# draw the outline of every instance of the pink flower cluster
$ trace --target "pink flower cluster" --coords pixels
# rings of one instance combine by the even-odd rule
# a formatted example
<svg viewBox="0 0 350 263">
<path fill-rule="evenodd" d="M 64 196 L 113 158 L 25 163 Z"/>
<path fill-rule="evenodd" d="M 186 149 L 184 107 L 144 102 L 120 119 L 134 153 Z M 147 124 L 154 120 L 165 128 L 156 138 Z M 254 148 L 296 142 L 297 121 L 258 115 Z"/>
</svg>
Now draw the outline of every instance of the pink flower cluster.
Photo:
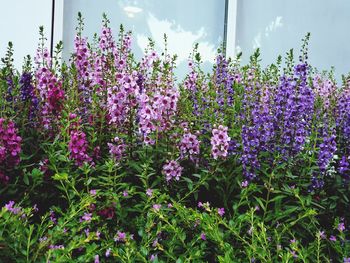
<svg viewBox="0 0 350 263">
<path fill-rule="evenodd" d="M 165 165 L 163 167 L 162 173 L 165 175 L 166 179 L 167 182 L 172 181 L 170 180 L 174 179 L 178 181 L 180 179 L 181 175 L 183 169 L 177 161 L 173 160 L 169 161 L 167 161 Z"/>
<path fill-rule="evenodd" d="M 19 164 L 20 160 L 21 144 L 22 138 L 17 135 L 17 130 L 13 122 L 9 121 L 5 125 L 5 119 L 0 118 L 0 166 L 8 169 L 13 167 Z M 1 170 L 0 172 L 0 179 L 3 183 L 7 183 L 9 179 Z"/>
<path fill-rule="evenodd" d="M 102 51 L 113 51 L 117 48 L 116 47 L 113 37 L 111 28 L 104 26 L 103 28 L 102 26 L 101 34 L 99 40 L 99 46 Z"/>
<path fill-rule="evenodd" d="M 78 72 L 79 80 L 87 80 L 89 76 L 89 61 L 90 53 L 87 44 L 87 39 L 82 37 L 76 36 L 74 41 L 75 47 L 75 58 L 74 63 L 76 67 Z"/>
<path fill-rule="evenodd" d="M 127 119 L 128 114 L 132 108 L 136 106 L 135 94 L 137 94 L 137 72 L 134 72 L 131 74 L 126 73 L 122 74 L 117 74 L 118 85 L 108 88 L 108 94 L 107 103 L 108 111 L 110 118 L 110 123 L 119 126 L 123 124 Z"/>
<path fill-rule="evenodd" d="M 84 162 L 88 163 L 92 162 L 92 158 L 87 154 L 88 146 L 88 144 L 85 133 L 81 131 L 72 131 L 70 137 L 69 145 L 68 146 L 70 153 L 70 158 L 75 161 L 77 166 L 82 166 Z"/>
<path fill-rule="evenodd" d="M 313 84 L 315 92 L 318 96 L 320 96 L 323 101 L 325 109 L 329 108 L 330 102 L 330 98 L 332 94 L 335 94 L 336 89 L 336 85 L 329 79 L 322 78 L 320 75 L 316 75 L 313 80 Z"/>
<path fill-rule="evenodd" d="M 114 143 L 109 143 L 107 144 L 109 148 L 109 152 L 116 161 L 120 161 L 122 158 L 126 148 L 126 146 L 120 138 L 116 137 L 111 141 Z"/>
<path fill-rule="evenodd" d="M 228 151 L 229 143 L 231 139 L 228 135 L 227 130 L 228 132 L 228 128 L 221 125 L 219 125 L 218 128 L 214 128 L 212 131 L 211 144 L 212 146 L 211 153 L 214 159 L 218 159 L 220 157 L 227 157 L 228 153 Z"/>
<path fill-rule="evenodd" d="M 53 118 L 59 117 L 61 111 L 63 106 L 64 95 L 64 91 L 62 87 L 62 81 L 57 78 L 50 70 L 44 67 L 37 70 L 36 73 L 37 86 L 42 104 L 41 112 L 43 125 L 45 129 L 49 129 L 54 119 Z"/>
<path fill-rule="evenodd" d="M 157 131 L 159 132 L 167 130 L 171 127 L 172 123 L 172 119 L 176 113 L 179 94 L 177 90 L 173 88 L 167 88 L 164 93 L 157 92 L 152 96 L 144 93 L 139 96 L 139 104 L 140 106 L 138 114 L 139 120 L 139 129 L 143 136 L 144 142 L 151 145 L 153 141 L 151 141 L 149 136 L 152 132 Z"/>
<path fill-rule="evenodd" d="M 180 157 L 183 158 L 188 157 L 192 160 L 194 160 L 195 157 L 199 155 L 200 150 L 199 145 L 200 143 L 196 135 L 192 134 L 185 129 L 185 133 L 182 138 L 179 147 L 180 153 Z"/>
</svg>

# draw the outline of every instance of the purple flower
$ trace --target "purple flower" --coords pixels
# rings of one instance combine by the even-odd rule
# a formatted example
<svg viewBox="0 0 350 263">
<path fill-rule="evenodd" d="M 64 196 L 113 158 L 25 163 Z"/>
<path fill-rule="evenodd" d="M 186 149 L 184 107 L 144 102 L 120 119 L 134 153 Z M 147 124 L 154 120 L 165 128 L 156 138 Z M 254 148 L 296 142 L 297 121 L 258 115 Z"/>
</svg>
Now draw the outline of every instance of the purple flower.
<svg viewBox="0 0 350 263">
<path fill-rule="evenodd" d="M 337 229 L 341 232 L 343 232 L 345 229 L 345 225 L 342 221 L 340 224 L 339 222 Z"/>
<path fill-rule="evenodd" d="M 199 155 L 200 150 L 199 145 L 200 142 L 199 141 L 197 138 L 197 136 L 192 134 L 186 130 L 184 131 L 186 132 L 183 136 L 180 143 L 179 148 L 180 152 L 180 156 L 182 159 L 189 156 L 190 160 L 194 161 L 197 155 Z"/>
<path fill-rule="evenodd" d="M 92 218 L 92 213 L 84 213 L 83 217 L 82 215 L 81 221 L 83 221 L 90 222 Z"/>
<path fill-rule="evenodd" d="M 200 237 L 202 240 L 206 240 L 206 236 L 205 233 L 201 233 Z"/>
<path fill-rule="evenodd" d="M 153 193 L 153 190 L 149 188 L 146 190 L 146 194 L 148 197 L 152 197 Z"/>
<path fill-rule="evenodd" d="M 108 257 L 110 256 L 111 252 L 111 248 L 108 248 L 105 253 L 105 256 Z"/>
<path fill-rule="evenodd" d="M 218 214 L 222 217 L 225 213 L 225 209 L 223 208 L 218 208 Z"/>
<path fill-rule="evenodd" d="M 161 207 L 161 205 L 159 204 L 155 204 L 154 203 L 153 208 L 155 211 L 159 211 Z"/>
<path fill-rule="evenodd" d="M 125 242 L 126 238 L 126 233 L 118 231 L 117 234 L 117 235 L 114 239 L 115 242 Z"/>
<path fill-rule="evenodd" d="M 162 173 L 165 175 L 167 183 L 173 179 L 177 180 L 178 181 L 180 179 L 183 168 L 181 167 L 177 161 L 173 160 L 169 161 L 167 161 L 165 165 L 163 167 Z"/>
<path fill-rule="evenodd" d="M 126 146 L 122 141 L 120 138 L 116 137 L 111 141 L 114 143 L 109 143 L 107 144 L 109 148 L 109 152 L 111 155 L 117 162 L 121 160 L 125 151 L 126 147 Z"/>
<path fill-rule="evenodd" d="M 94 263 L 100 263 L 99 256 L 100 255 L 95 255 L 94 259 Z"/>
<path fill-rule="evenodd" d="M 334 242 L 338 240 L 337 239 L 334 235 L 331 235 L 329 239 L 329 240 Z"/>
</svg>

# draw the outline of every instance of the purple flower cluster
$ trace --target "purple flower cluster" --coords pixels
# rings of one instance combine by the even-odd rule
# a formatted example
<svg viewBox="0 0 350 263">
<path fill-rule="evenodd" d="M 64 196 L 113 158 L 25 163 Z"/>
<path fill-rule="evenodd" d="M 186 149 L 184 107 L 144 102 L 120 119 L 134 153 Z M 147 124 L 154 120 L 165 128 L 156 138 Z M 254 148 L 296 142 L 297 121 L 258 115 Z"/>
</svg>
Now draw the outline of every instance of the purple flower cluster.
<svg viewBox="0 0 350 263">
<path fill-rule="evenodd" d="M 218 127 L 213 129 L 212 131 L 211 144 L 211 153 L 214 159 L 223 158 L 227 157 L 228 153 L 228 151 L 229 143 L 231 139 L 228 135 L 228 128 L 223 126 L 224 125 L 219 125 Z"/>
<path fill-rule="evenodd" d="M 180 154 L 180 158 L 184 158 L 189 157 L 190 160 L 194 161 L 197 156 L 199 155 L 200 151 L 200 146 L 199 148 L 200 143 L 196 135 L 193 134 L 187 131 L 187 129 L 185 129 L 185 133 L 182 138 L 179 146 Z"/>
<path fill-rule="evenodd" d="M 86 138 L 86 134 L 84 132 L 80 131 L 72 131 L 70 137 L 69 145 L 68 146 L 70 154 L 70 158 L 75 161 L 75 162 L 77 166 L 81 166 L 85 163 L 90 163 L 92 162 L 92 158 L 87 154 L 88 148 L 88 142 Z"/>
<path fill-rule="evenodd" d="M 112 143 L 109 143 L 107 144 L 109 148 L 109 152 L 111 155 L 117 162 L 121 160 L 125 151 L 126 147 L 126 146 L 123 142 L 119 137 L 115 137 L 112 141 Z"/>
<path fill-rule="evenodd" d="M 330 134 L 328 134 L 325 130 L 322 143 L 319 145 L 318 162 L 319 167 L 322 174 L 326 172 L 328 166 L 333 158 L 334 155 L 337 149 L 336 137 L 334 128 L 333 130 L 332 128 Z"/>
<path fill-rule="evenodd" d="M 32 83 L 32 74 L 29 72 L 23 72 L 20 79 L 20 97 L 23 103 L 24 102 L 28 102 L 30 103 L 29 108 L 29 120 L 32 120 L 35 116 L 37 112 L 39 103 L 39 101 L 35 93 L 35 91 L 34 87 Z"/>
<path fill-rule="evenodd" d="M 6 210 L 14 214 L 18 214 L 22 212 L 22 208 L 21 207 L 17 207 L 13 206 L 15 205 L 15 202 L 14 201 L 10 201 L 4 206 Z"/>
<path fill-rule="evenodd" d="M 169 161 L 167 161 L 165 165 L 163 167 L 162 172 L 165 176 L 166 177 L 166 181 L 168 182 L 174 179 L 178 181 L 180 179 L 181 175 L 183 169 L 177 161 L 173 160 Z"/>
<path fill-rule="evenodd" d="M 338 170 L 340 175 L 347 181 L 349 181 L 350 179 L 350 158 L 345 156 L 342 156 L 342 157 L 339 163 L 339 167 Z"/>
</svg>

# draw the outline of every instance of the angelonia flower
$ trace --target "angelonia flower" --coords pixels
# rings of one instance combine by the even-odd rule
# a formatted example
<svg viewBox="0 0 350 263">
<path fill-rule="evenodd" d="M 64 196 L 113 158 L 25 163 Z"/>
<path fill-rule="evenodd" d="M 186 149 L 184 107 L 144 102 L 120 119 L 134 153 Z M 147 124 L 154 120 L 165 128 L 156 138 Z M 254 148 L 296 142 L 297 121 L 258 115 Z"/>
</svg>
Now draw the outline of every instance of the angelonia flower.
<svg viewBox="0 0 350 263">
<path fill-rule="evenodd" d="M 197 156 L 199 155 L 200 151 L 199 145 L 200 143 L 196 135 L 192 134 L 185 129 L 185 133 L 182 138 L 179 146 L 180 154 L 180 158 L 182 159 L 187 157 L 191 160 L 194 161 Z"/>
<path fill-rule="evenodd" d="M 337 149 L 337 144 L 336 140 L 335 129 L 331 129 L 330 133 L 328 135 L 328 132 L 324 131 L 323 141 L 322 142 L 319 146 L 320 149 L 318 153 L 318 160 L 317 162 L 321 172 L 323 174 L 325 173 L 327 168 L 333 157 Z"/>
<path fill-rule="evenodd" d="M 233 102 L 233 99 L 234 91 L 232 86 L 235 79 L 233 75 L 230 73 L 228 61 L 223 55 L 224 54 L 220 54 L 216 56 L 216 61 L 215 80 L 217 97 L 216 99 L 220 109 L 224 106 L 225 101 L 225 97 L 226 97 L 226 101 L 228 106 L 232 106 Z"/>
<path fill-rule="evenodd" d="M 336 86 L 332 81 L 332 80 L 325 78 L 320 75 L 316 75 L 313 79 L 312 83 L 314 88 L 314 90 L 317 96 L 320 97 L 323 103 L 323 107 L 326 109 L 328 109 L 330 105 L 330 100 L 333 93 L 334 95 L 336 90 Z"/>
<path fill-rule="evenodd" d="M 100 263 L 99 256 L 100 255 L 95 255 L 94 259 L 94 263 Z"/>
<path fill-rule="evenodd" d="M 6 204 L 4 205 L 5 209 L 13 214 L 18 214 L 22 212 L 22 208 L 21 207 L 17 207 L 13 206 L 15 205 L 15 202 L 14 201 L 10 201 Z"/>
<path fill-rule="evenodd" d="M 231 138 L 229 137 L 227 132 L 228 128 L 221 125 L 220 125 L 212 130 L 211 145 L 212 146 L 211 151 L 212 156 L 214 159 L 223 158 L 227 157 L 228 153 L 229 141 L 230 143 Z"/>
<path fill-rule="evenodd" d="M 223 208 L 218 208 L 218 214 L 222 217 L 225 213 L 225 209 Z"/>
<path fill-rule="evenodd" d="M 111 252 L 111 248 L 108 248 L 105 253 L 105 256 L 108 257 L 110 256 Z"/>
<path fill-rule="evenodd" d="M 206 240 L 206 236 L 205 233 L 201 233 L 200 238 L 205 241 Z"/>
<path fill-rule="evenodd" d="M 126 148 L 126 146 L 123 142 L 123 140 L 118 137 L 115 137 L 112 141 L 112 143 L 107 143 L 109 150 L 110 155 L 114 158 L 115 161 L 120 161 L 122 158 Z"/>
<path fill-rule="evenodd" d="M 349 152 L 350 150 L 350 86 L 345 88 L 338 94 L 338 98 L 336 108 L 336 125 L 339 132 L 339 143 L 343 144 L 346 151 Z"/>
<path fill-rule="evenodd" d="M 90 72 L 92 71 L 90 61 L 90 51 L 87 44 L 87 39 L 77 35 L 74 40 L 74 63 L 77 70 L 78 88 L 80 99 L 82 103 L 81 110 L 83 117 L 86 117 L 88 110 L 88 105 L 90 105 L 92 100 L 91 95 L 92 90 L 90 85 L 91 83 L 91 79 Z"/>
<path fill-rule="evenodd" d="M 350 263 L 350 257 L 346 258 L 344 258 L 343 261 L 343 263 Z"/>
<path fill-rule="evenodd" d="M 22 138 L 17 135 L 18 131 L 15 127 L 15 124 L 11 121 L 6 121 L 2 118 L 0 118 L 0 167 L 4 167 L 6 169 L 11 169 L 18 165 L 20 161 L 20 157 L 21 147 Z M 1 182 L 5 184 L 9 181 L 9 177 L 3 173 L 0 169 L 0 178 Z"/>
<path fill-rule="evenodd" d="M 81 166 L 85 163 L 90 163 L 92 162 L 92 158 L 87 154 L 88 146 L 88 141 L 87 141 L 85 133 L 81 131 L 72 131 L 70 135 L 70 140 L 68 146 L 68 147 L 70 154 L 70 158 L 75 161 L 75 162 L 77 166 Z"/>
<path fill-rule="evenodd" d="M 167 161 L 165 165 L 163 167 L 162 172 L 165 176 L 166 177 L 166 181 L 168 182 L 174 179 L 178 181 L 180 179 L 183 168 L 180 165 L 176 160 L 170 160 L 172 161 Z"/>
<path fill-rule="evenodd" d="M 153 190 L 149 188 L 146 190 L 146 194 L 148 197 L 152 197 L 153 193 Z"/>
<path fill-rule="evenodd" d="M 114 239 L 115 242 L 125 242 L 126 240 L 126 233 L 119 231 L 118 230 L 116 237 Z"/>
<path fill-rule="evenodd" d="M 90 213 L 84 213 L 84 214 L 81 219 L 80 221 L 83 222 L 83 221 L 90 222 L 92 219 L 92 214 Z"/>
<path fill-rule="evenodd" d="M 22 102 L 26 102 L 29 103 L 29 111 L 28 116 L 29 120 L 33 120 L 37 113 L 39 104 L 39 100 L 35 92 L 35 89 L 32 83 L 32 74 L 29 72 L 23 72 L 20 78 L 20 98 Z"/>
<path fill-rule="evenodd" d="M 345 230 L 345 226 L 344 222 L 340 222 L 337 227 L 337 229 L 341 232 L 343 232 Z"/>
<path fill-rule="evenodd" d="M 39 93 L 40 103 L 41 118 L 42 124 L 45 129 L 50 129 L 53 124 L 59 119 L 61 111 L 63 107 L 63 101 L 65 97 L 64 95 L 64 91 L 62 87 L 62 81 L 58 79 L 50 69 L 45 67 L 37 69 L 35 76 L 36 76 L 37 88 Z"/>
<path fill-rule="evenodd" d="M 338 170 L 340 175 L 347 181 L 349 181 L 350 179 L 350 168 L 349 157 L 343 156 L 342 157 L 340 160 Z"/>
</svg>

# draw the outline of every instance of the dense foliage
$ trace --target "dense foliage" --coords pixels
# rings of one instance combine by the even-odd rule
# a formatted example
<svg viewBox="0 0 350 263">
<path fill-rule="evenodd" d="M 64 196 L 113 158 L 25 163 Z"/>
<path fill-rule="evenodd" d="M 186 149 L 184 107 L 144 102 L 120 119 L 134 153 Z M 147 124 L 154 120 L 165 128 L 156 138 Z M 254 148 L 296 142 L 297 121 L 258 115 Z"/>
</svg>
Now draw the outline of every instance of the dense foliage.
<svg viewBox="0 0 350 263">
<path fill-rule="evenodd" d="M 40 29 L 40 44 L 33 62 L 27 57 L 21 73 L 13 68 L 11 43 L 2 64 L 0 74 L 0 191 L 2 208 L 0 212 L 0 262 L 332 262 L 350 262 L 349 206 L 350 153 L 350 81 L 344 76 L 342 85 L 337 85 L 331 72 L 319 72 L 307 63 L 308 34 L 304 39 L 299 60 L 295 62 L 292 50 L 274 64 L 263 69 L 259 64 L 259 49 L 251 57 L 249 65 L 241 65 L 239 55 L 234 59 L 227 58 L 219 50 L 212 72 L 206 74 L 201 69 L 201 58 L 196 47 L 189 58 L 189 72 L 183 81 L 176 79 L 173 72 L 176 58 L 166 52 L 158 55 L 151 40 L 141 61 L 135 59 L 131 50 L 131 35 L 121 28 L 117 39 L 113 38 L 108 19 L 104 16 L 101 34 L 90 42 L 82 35 L 83 20 L 79 14 L 74 53 L 68 63 L 60 63 L 62 44 L 58 44 L 52 58 L 45 46 L 46 38 Z"/>
</svg>

